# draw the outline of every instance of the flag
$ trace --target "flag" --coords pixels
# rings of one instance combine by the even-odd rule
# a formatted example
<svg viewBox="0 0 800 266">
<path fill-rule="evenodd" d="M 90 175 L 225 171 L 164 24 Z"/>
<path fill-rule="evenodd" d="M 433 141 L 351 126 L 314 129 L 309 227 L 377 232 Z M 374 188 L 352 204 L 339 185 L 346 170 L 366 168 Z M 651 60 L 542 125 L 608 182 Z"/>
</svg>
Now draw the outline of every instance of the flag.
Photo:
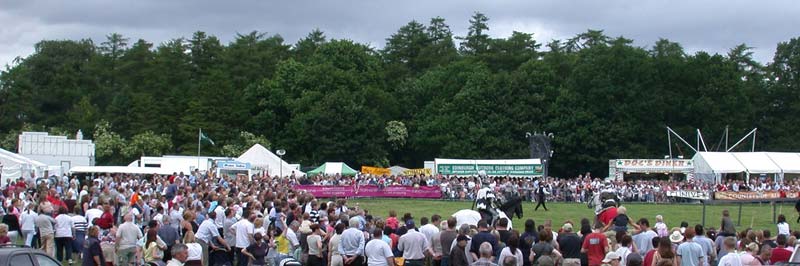
<svg viewBox="0 0 800 266">
<path fill-rule="evenodd" d="M 214 141 L 211 139 L 205 134 L 201 131 L 199 136 L 200 140 L 203 140 L 208 142 L 213 145 L 215 145 Z"/>
</svg>

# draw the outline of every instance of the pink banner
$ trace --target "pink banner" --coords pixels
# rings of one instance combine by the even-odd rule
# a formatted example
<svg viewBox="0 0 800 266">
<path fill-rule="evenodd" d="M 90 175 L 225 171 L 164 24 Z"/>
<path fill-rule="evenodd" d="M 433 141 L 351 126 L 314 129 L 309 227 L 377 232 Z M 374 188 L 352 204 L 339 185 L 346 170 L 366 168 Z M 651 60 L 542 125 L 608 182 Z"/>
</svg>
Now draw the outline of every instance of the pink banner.
<svg viewBox="0 0 800 266">
<path fill-rule="evenodd" d="M 432 198 L 437 199 L 442 197 L 440 187 L 419 187 L 417 188 L 409 186 L 391 186 L 380 188 L 374 185 L 363 185 L 357 187 L 353 185 L 343 186 L 330 186 L 308 185 L 296 185 L 293 189 L 307 191 L 318 198 L 332 198 L 355 197 L 371 197 L 394 198 Z"/>
</svg>

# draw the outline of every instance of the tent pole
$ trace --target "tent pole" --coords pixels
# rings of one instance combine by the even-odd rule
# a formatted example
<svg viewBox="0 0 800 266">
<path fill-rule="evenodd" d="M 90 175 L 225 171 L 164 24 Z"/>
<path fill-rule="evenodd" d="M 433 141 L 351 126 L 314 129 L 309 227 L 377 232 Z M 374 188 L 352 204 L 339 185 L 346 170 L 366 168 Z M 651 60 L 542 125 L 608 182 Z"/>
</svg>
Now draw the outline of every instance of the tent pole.
<svg viewBox="0 0 800 266">
<path fill-rule="evenodd" d="M 726 150 L 726 152 L 729 152 L 737 146 L 752 134 L 754 134 L 757 129 L 758 128 L 755 128 L 752 130 L 738 141 L 731 147 Z"/>
<path fill-rule="evenodd" d="M 673 158 L 673 155 L 671 143 L 671 136 L 669 130 L 669 128 L 667 128 L 668 145 L 669 150 L 669 154 L 670 158 Z"/>
<path fill-rule="evenodd" d="M 726 126 L 725 133 L 725 150 L 728 150 L 729 138 L 729 126 Z"/>
<path fill-rule="evenodd" d="M 668 132 L 674 135 L 682 142 L 691 149 L 695 152 L 698 152 L 698 150 L 696 149 L 683 138 L 675 132 L 671 128 L 667 126 L 667 128 Z"/>
</svg>

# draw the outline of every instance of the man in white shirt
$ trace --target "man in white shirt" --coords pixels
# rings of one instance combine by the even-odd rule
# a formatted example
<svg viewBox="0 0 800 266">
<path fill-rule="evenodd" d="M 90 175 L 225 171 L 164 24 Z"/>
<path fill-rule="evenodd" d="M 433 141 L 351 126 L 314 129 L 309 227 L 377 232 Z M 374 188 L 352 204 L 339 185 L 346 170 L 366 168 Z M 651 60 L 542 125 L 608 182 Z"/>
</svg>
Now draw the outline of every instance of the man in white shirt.
<svg viewBox="0 0 800 266">
<path fill-rule="evenodd" d="M 247 265 L 248 261 L 248 257 L 240 251 L 243 249 L 245 249 L 253 242 L 254 226 L 253 222 L 256 218 L 256 215 L 251 213 L 248 219 L 243 219 L 235 223 L 232 228 L 236 236 L 235 238 L 236 240 L 234 251 L 240 266 Z"/>
<path fill-rule="evenodd" d="M 94 219 L 100 218 L 102 216 L 103 212 L 103 205 L 98 205 L 96 202 L 92 204 L 92 208 L 86 211 L 86 218 L 88 223 L 92 226 L 94 226 Z"/>
<path fill-rule="evenodd" d="M 67 213 L 66 207 L 61 207 L 59 211 L 60 214 L 55 218 L 56 223 L 55 228 L 55 238 L 57 255 L 56 256 L 59 261 L 63 261 L 63 258 L 68 258 L 69 263 L 72 264 L 72 241 L 75 235 L 75 230 L 73 221 Z M 66 254 L 63 254 L 65 250 Z"/>
<path fill-rule="evenodd" d="M 729 253 L 720 258 L 718 265 L 723 266 L 742 266 L 742 262 L 739 254 L 735 251 L 736 242 L 735 238 L 731 237 L 726 237 L 723 241 L 725 250 Z"/>
<path fill-rule="evenodd" d="M 226 219 L 225 211 L 227 207 L 227 202 L 223 199 L 218 199 L 219 204 L 216 207 L 213 212 L 216 214 L 216 218 L 214 219 L 214 223 L 216 226 L 219 234 L 223 234 L 223 231 L 224 223 Z"/>
<path fill-rule="evenodd" d="M 198 228 L 198 231 L 196 235 L 198 242 L 203 248 L 203 259 L 211 261 L 209 265 L 214 265 L 214 261 L 209 260 L 209 248 L 217 248 L 219 244 L 228 249 L 227 244 L 224 239 L 220 235 L 215 224 L 216 216 L 216 212 L 212 212 L 208 214 L 208 219 L 205 219 Z"/>
<path fill-rule="evenodd" d="M 367 265 L 374 266 L 394 266 L 394 257 L 390 247 L 385 241 L 381 241 L 382 237 L 382 230 L 375 228 L 373 234 L 373 240 L 368 242 L 365 246 L 365 254 L 368 259 Z"/>
<path fill-rule="evenodd" d="M 171 251 L 170 251 L 172 255 L 172 259 L 167 262 L 166 266 L 183 266 L 186 261 L 187 261 L 188 257 L 188 247 L 184 244 L 178 243 L 173 246 Z"/>
<path fill-rule="evenodd" d="M 429 242 L 431 241 L 433 236 L 441 230 L 436 226 L 441 222 L 441 217 L 437 214 L 431 215 L 431 219 L 430 223 L 428 223 L 420 227 L 419 230 L 421 233 L 425 235 Z M 425 219 L 425 217 L 422 218 Z"/>
<path fill-rule="evenodd" d="M 424 265 L 424 259 L 426 254 L 433 254 L 429 240 L 425 236 L 425 235 L 415 230 L 409 229 L 407 233 L 400 237 L 398 244 L 398 250 L 403 252 L 403 258 L 406 260 L 404 265 L 411 266 L 420 266 Z M 413 228 L 413 221 L 409 220 L 406 226 L 409 228 Z"/>
<path fill-rule="evenodd" d="M 115 265 L 128 265 L 132 262 L 134 262 L 138 240 L 143 237 L 142 231 L 133 222 L 133 215 L 129 213 L 124 216 L 124 223 L 120 225 L 116 232 L 117 262 Z"/>
<path fill-rule="evenodd" d="M 292 221 L 292 222 L 288 227 L 288 229 L 286 233 L 286 237 L 289 241 L 291 246 L 290 247 L 290 254 L 293 254 L 296 248 L 300 247 L 300 243 L 296 233 L 298 231 L 300 224 L 296 221 Z"/>
</svg>

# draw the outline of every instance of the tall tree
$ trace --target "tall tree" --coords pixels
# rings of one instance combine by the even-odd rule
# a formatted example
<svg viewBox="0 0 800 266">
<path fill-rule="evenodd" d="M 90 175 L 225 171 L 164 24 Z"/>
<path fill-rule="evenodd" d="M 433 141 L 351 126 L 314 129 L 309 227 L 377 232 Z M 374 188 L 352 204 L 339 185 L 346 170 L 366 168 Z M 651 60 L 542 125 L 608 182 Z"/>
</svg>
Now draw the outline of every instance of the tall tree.
<svg viewBox="0 0 800 266">
<path fill-rule="evenodd" d="M 469 30 L 467 36 L 458 38 L 462 40 L 460 50 L 463 53 L 467 55 L 475 55 L 484 53 L 489 49 L 490 43 L 490 38 L 487 32 L 489 31 L 489 27 L 487 23 L 489 19 L 487 16 L 479 12 L 475 12 L 471 19 L 469 20 L 470 24 Z"/>
</svg>

